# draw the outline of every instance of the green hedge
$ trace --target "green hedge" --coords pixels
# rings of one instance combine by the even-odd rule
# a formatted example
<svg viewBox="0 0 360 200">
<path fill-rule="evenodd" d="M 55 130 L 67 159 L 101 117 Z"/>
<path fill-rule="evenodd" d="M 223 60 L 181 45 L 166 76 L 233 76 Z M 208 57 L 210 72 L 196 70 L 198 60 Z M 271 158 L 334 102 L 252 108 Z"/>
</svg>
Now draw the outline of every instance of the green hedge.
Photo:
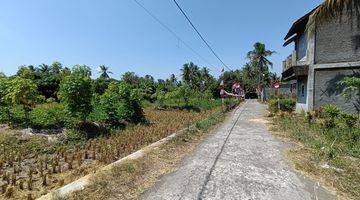
<svg viewBox="0 0 360 200">
<path fill-rule="evenodd" d="M 296 105 L 296 101 L 294 99 L 286 98 L 272 98 L 274 99 L 270 99 L 268 103 L 269 111 L 272 113 L 276 113 L 280 111 L 289 112 L 295 111 L 294 110 Z"/>
</svg>

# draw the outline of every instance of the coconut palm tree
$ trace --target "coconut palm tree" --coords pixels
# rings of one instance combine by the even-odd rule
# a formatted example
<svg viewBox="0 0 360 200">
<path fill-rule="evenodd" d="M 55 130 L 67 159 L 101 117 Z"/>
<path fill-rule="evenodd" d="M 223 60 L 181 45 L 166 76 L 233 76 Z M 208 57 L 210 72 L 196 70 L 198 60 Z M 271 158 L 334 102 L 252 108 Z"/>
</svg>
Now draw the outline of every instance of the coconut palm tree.
<svg viewBox="0 0 360 200">
<path fill-rule="evenodd" d="M 51 69 L 48 65 L 44 64 L 39 65 L 39 68 L 38 68 L 41 74 L 42 73 L 48 73 Z"/>
<path fill-rule="evenodd" d="M 272 68 L 273 64 L 269 59 L 267 58 L 276 52 L 274 51 L 267 50 L 265 44 L 263 44 L 259 42 L 258 42 L 254 44 L 254 50 L 248 52 L 247 57 L 250 61 L 258 75 L 258 92 L 261 99 L 263 100 L 263 92 L 264 78 L 265 74 L 267 74 L 269 70 L 269 68 Z"/>
<path fill-rule="evenodd" d="M 350 14 L 351 17 L 354 17 L 354 13 L 356 15 L 358 23 L 358 28 L 360 24 L 360 1 L 358 0 L 324 0 L 324 2 L 315 10 L 311 23 L 315 21 L 320 22 L 328 20 L 333 18 L 337 16 L 341 16 L 343 15 L 345 11 Z"/>
<path fill-rule="evenodd" d="M 183 79 L 184 82 L 192 87 L 192 88 L 199 87 L 200 77 L 201 79 L 201 73 L 198 66 L 191 62 L 189 63 L 184 64 L 182 70 L 181 68 Z"/>
<path fill-rule="evenodd" d="M 265 44 L 263 44 L 259 42 L 258 42 L 254 44 L 254 50 L 248 52 L 247 57 L 251 62 L 251 63 L 255 69 L 259 74 L 259 77 L 266 72 L 270 70 L 268 69 L 273 67 L 273 63 L 267 58 L 276 52 L 274 51 L 267 50 Z M 262 81 L 260 77 L 259 82 L 259 84 L 262 84 Z"/>
<path fill-rule="evenodd" d="M 246 63 L 243 67 L 243 78 L 245 79 L 249 79 L 253 77 L 253 71 L 252 66 L 248 63 Z"/>
<path fill-rule="evenodd" d="M 210 71 L 208 68 L 204 67 L 201 69 L 201 75 L 204 80 L 207 80 L 211 78 Z"/>
<path fill-rule="evenodd" d="M 109 71 L 109 67 L 104 66 L 106 65 L 101 65 L 100 67 L 99 65 L 100 72 L 98 73 L 101 73 L 100 78 L 109 79 L 109 77 L 110 79 L 109 74 L 111 74 L 113 73 Z"/>
<path fill-rule="evenodd" d="M 176 74 L 171 74 L 170 77 L 170 81 L 173 86 L 176 86 L 177 84 L 177 79 L 175 75 Z"/>
</svg>

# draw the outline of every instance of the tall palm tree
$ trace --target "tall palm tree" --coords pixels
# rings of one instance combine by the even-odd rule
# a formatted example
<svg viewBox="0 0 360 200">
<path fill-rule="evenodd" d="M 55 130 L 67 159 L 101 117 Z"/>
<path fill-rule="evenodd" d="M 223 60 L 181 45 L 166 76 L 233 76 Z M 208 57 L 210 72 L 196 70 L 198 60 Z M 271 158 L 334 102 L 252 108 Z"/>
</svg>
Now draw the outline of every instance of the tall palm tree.
<svg viewBox="0 0 360 200">
<path fill-rule="evenodd" d="M 274 51 L 267 50 L 265 44 L 263 44 L 259 42 L 258 42 L 254 44 L 254 50 L 248 52 L 247 57 L 248 58 L 255 69 L 258 75 L 258 90 L 261 100 L 264 101 L 263 89 L 265 73 L 266 75 L 269 71 L 269 68 L 272 68 L 273 64 L 269 59 L 267 58 L 276 52 Z"/>
<path fill-rule="evenodd" d="M 51 69 L 48 65 L 44 64 L 41 64 L 39 67 L 39 71 L 42 73 L 46 73 L 50 71 Z"/>
<path fill-rule="evenodd" d="M 203 79 L 207 80 L 211 78 L 210 71 L 208 68 L 204 67 L 201 69 L 201 75 L 203 78 Z"/>
<path fill-rule="evenodd" d="M 248 52 L 247 57 L 251 62 L 251 63 L 256 70 L 259 74 L 260 79 L 259 80 L 259 84 L 262 84 L 262 82 L 261 78 L 264 73 L 270 70 L 268 69 L 273 67 L 273 63 L 267 58 L 276 52 L 274 51 L 267 50 L 265 44 L 263 44 L 259 42 L 258 42 L 254 44 L 254 50 Z"/>
<path fill-rule="evenodd" d="M 109 71 L 109 67 L 104 66 L 106 65 L 101 65 L 100 67 L 99 65 L 100 72 L 98 73 L 101 73 L 100 78 L 109 79 L 109 77 L 110 79 L 109 74 L 111 74 L 113 73 Z"/>
<path fill-rule="evenodd" d="M 252 78 L 253 74 L 252 72 L 253 72 L 252 66 L 248 63 L 246 63 L 243 67 L 243 77 L 244 79 L 248 79 Z"/>
<path fill-rule="evenodd" d="M 183 81 L 187 84 L 189 84 L 192 88 L 200 86 L 199 85 L 199 83 L 201 75 L 200 71 L 198 66 L 191 62 L 189 63 L 184 64 L 182 70 L 181 68 L 183 79 Z"/>
<path fill-rule="evenodd" d="M 333 18 L 337 16 L 342 16 L 344 13 L 345 10 L 352 17 L 354 17 L 354 13 L 356 15 L 358 23 L 358 28 L 360 24 L 360 1 L 358 0 L 324 0 L 324 1 L 315 11 L 311 22 L 309 23 L 313 23 L 315 19 L 315 21 L 320 22 L 328 20 Z"/>
<path fill-rule="evenodd" d="M 176 84 L 177 86 L 177 79 L 175 75 L 176 74 L 171 74 L 170 76 L 170 80 L 171 84 L 175 86 Z"/>
</svg>

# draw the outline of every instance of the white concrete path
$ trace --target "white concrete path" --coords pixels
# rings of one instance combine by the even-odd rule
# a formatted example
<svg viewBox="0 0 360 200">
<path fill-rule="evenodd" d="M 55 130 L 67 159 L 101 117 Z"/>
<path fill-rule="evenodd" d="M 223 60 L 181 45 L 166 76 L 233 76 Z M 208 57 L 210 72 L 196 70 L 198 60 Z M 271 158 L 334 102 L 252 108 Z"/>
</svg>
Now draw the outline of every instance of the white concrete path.
<svg viewBox="0 0 360 200">
<path fill-rule="evenodd" d="M 152 188 L 147 191 L 142 197 L 142 199 L 157 200 L 170 200 L 215 199 L 223 200 L 232 199 L 241 200 L 260 199 L 302 200 L 317 199 L 335 199 L 315 183 L 304 177 L 294 172 L 284 159 L 282 155 L 283 144 L 275 139 L 268 131 L 266 125 L 262 119 L 266 112 L 266 106 L 261 104 L 254 100 L 249 100 L 236 110 L 231 118 L 211 136 L 201 143 L 193 155 L 185 159 L 177 171 L 164 177 Z"/>
</svg>

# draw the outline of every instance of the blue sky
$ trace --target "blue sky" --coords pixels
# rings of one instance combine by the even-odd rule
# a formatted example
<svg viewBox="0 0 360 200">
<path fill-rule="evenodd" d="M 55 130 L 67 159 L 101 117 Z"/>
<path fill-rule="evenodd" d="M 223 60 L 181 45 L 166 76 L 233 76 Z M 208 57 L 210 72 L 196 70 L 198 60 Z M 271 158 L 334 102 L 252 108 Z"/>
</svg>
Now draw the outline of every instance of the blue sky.
<svg viewBox="0 0 360 200">
<path fill-rule="evenodd" d="M 166 78 L 172 73 L 179 75 L 182 64 L 192 61 L 201 66 L 209 67 L 213 74 L 218 76 L 221 66 L 219 62 L 204 45 L 175 6 L 172 0 L 138 0 L 161 20 L 172 29 L 186 42 L 214 66 L 210 66 L 189 50 L 174 37 L 150 17 L 132 0 L 31 0 L 0 0 L 0 70 L 8 75 L 14 74 L 20 65 L 38 65 L 43 63 L 50 64 L 54 61 L 59 61 L 65 66 L 72 66 L 76 64 L 85 64 L 90 66 L 94 69 L 93 74 L 97 77 L 97 67 L 103 64 L 110 67 L 114 78 L 119 78 L 125 71 L 133 71 L 140 75 L 150 74 L 157 78 Z M 321 0 L 306 1 L 302 0 L 273 0 L 269 1 L 239 0 L 178 0 L 193 22 L 224 61 L 228 65 L 233 69 L 241 68 L 246 61 L 245 56 L 255 42 L 260 41 L 266 44 L 268 48 L 278 53 L 270 58 L 274 64 L 273 71 L 280 73 L 282 60 L 291 53 L 292 47 L 282 48 L 283 38 L 294 21 L 323 1 Z"/>
</svg>

